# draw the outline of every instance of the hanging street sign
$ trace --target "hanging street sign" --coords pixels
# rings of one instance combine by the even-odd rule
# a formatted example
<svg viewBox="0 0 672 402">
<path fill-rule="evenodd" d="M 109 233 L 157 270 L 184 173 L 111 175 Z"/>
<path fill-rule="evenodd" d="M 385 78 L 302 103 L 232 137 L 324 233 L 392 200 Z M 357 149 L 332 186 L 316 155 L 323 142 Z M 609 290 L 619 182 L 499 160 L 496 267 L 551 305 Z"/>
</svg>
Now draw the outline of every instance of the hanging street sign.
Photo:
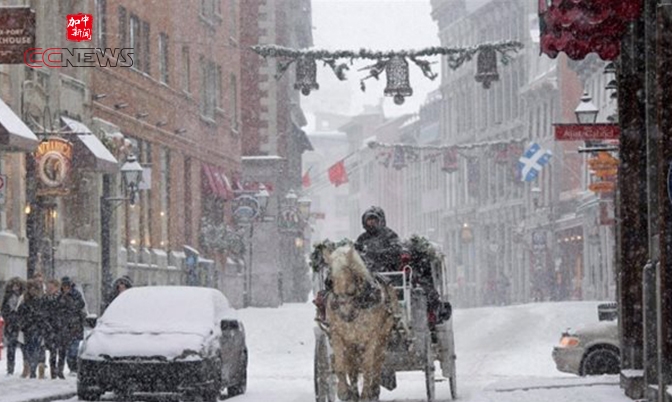
<svg viewBox="0 0 672 402">
<path fill-rule="evenodd" d="M 0 174 L 0 206 L 4 206 L 6 198 L 7 176 L 5 175 Z"/>
<path fill-rule="evenodd" d="M 620 135 L 620 129 L 618 124 L 608 123 L 603 124 L 554 124 L 555 130 L 555 141 L 580 141 L 603 140 L 617 140 Z"/>
<path fill-rule="evenodd" d="M 35 39 L 36 21 L 35 12 L 28 7 L 0 7 L 0 64 L 20 64 L 24 63 L 24 55 L 25 51 L 31 48 L 35 48 Z"/>
</svg>

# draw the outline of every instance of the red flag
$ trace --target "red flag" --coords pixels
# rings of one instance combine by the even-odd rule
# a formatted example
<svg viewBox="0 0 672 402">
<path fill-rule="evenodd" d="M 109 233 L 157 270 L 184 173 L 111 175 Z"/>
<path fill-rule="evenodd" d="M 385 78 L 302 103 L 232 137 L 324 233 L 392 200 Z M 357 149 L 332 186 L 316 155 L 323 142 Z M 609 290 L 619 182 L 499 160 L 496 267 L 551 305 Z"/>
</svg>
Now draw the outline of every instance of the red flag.
<svg viewBox="0 0 672 402">
<path fill-rule="evenodd" d="M 307 171 L 306 171 L 302 178 L 302 186 L 305 188 L 307 188 L 311 186 L 311 180 L 309 174 L 310 169 Z"/>
<path fill-rule="evenodd" d="M 335 164 L 330 167 L 328 171 L 329 181 L 337 187 L 343 184 L 348 182 L 347 174 L 344 163 L 344 159 Z"/>
</svg>

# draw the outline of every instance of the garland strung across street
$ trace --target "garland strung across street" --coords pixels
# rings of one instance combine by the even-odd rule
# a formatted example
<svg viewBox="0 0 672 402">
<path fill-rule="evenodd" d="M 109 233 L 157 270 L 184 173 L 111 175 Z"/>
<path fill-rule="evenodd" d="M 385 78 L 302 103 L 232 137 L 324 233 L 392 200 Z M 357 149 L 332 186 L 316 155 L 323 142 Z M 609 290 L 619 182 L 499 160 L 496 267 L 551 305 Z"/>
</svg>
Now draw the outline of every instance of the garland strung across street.
<svg viewBox="0 0 672 402">
<path fill-rule="evenodd" d="M 371 141 L 366 144 L 371 149 L 382 149 L 376 157 L 379 163 L 386 167 L 392 167 L 398 170 L 405 168 L 408 164 L 421 161 L 420 154 L 424 154 L 423 160 L 435 161 L 439 158 L 443 158 L 442 170 L 447 173 L 456 172 L 459 168 L 458 155 L 470 160 L 479 157 L 473 152 L 484 150 L 494 157 L 496 163 L 503 164 L 517 161 L 518 156 L 523 152 L 522 142 L 528 141 L 524 138 L 512 139 L 480 142 L 464 144 L 446 145 L 425 145 L 421 146 L 401 143 L 394 144 Z"/>
<path fill-rule="evenodd" d="M 454 70 L 477 56 L 477 71 L 474 79 L 488 89 L 493 81 L 499 81 L 497 69 L 497 54 L 499 53 L 502 64 L 507 65 L 510 60 L 509 52 L 516 52 L 523 48 L 523 44 L 516 41 L 506 41 L 502 42 L 486 43 L 475 46 L 463 48 L 431 47 L 420 50 L 382 51 L 374 51 L 363 49 L 356 51 L 341 50 L 337 51 L 296 49 L 273 45 L 257 45 L 252 47 L 253 51 L 265 58 L 272 57 L 278 59 L 278 72 L 274 78 L 279 79 L 292 64 L 296 63 L 296 81 L 293 87 L 306 96 L 313 90 L 318 90 L 317 75 L 317 60 L 330 67 L 339 80 L 346 80 L 345 72 L 350 69 L 348 63 L 340 61 L 348 59 L 351 66 L 355 59 L 375 60 L 373 64 L 363 67 L 358 71 L 368 71 L 368 75 L 360 80 L 360 89 L 365 92 L 365 80 L 371 78 L 378 80 L 381 74 L 385 71 L 387 82 L 384 95 L 393 97 L 395 104 L 400 105 L 404 103 L 405 97 L 412 96 L 413 92 L 409 82 L 409 67 L 407 59 L 420 68 L 424 76 L 432 80 L 439 76 L 431 70 L 431 62 L 423 58 L 434 56 L 445 56 L 449 67 Z"/>
</svg>

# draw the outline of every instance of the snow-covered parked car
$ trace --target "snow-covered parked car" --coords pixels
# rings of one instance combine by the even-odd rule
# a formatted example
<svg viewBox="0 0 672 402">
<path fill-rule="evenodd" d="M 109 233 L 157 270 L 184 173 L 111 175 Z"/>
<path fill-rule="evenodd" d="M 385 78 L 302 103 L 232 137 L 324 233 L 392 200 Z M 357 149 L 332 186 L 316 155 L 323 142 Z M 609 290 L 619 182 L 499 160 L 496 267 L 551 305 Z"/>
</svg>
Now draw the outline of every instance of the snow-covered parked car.
<svg viewBox="0 0 672 402">
<path fill-rule="evenodd" d="M 110 391 L 128 397 L 137 392 L 162 393 L 181 393 L 201 397 L 206 401 L 216 401 L 224 387 L 229 396 L 241 394 L 246 390 L 248 357 L 243 324 L 236 317 L 236 313 L 224 295 L 220 291 L 208 288 L 167 286 L 163 287 L 136 287 L 121 293 L 97 321 L 80 346 L 77 391 L 80 400 L 98 400 L 103 392 Z"/>
<path fill-rule="evenodd" d="M 554 347 L 552 354 L 558 370 L 582 376 L 589 375 L 618 374 L 620 367 L 620 353 L 616 307 L 614 303 L 598 305 L 598 314 L 600 322 L 583 326 L 576 329 L 569 329 L 562 333 L 559 345 Z"/>
</svg>

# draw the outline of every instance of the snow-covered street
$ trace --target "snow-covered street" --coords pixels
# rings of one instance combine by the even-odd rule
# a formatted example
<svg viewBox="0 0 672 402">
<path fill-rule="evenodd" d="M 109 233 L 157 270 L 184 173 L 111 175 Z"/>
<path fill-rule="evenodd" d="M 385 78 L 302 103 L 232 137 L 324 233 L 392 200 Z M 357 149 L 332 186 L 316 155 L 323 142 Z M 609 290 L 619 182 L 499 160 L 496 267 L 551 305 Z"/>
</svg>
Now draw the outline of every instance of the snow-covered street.
<svg viewBox="0 0 672 402">
<path fill-rule="evenodd" d="M 596 302 L 562 302 L 456 310 L 454 320 L 456 338 L 459 400 L 484 402 L 493 401 L 547 401 L 560 402 L 629 401 L 619 387 L 617 376 L 582 378 L 558 372 L 551 357 L 552 347 L 558 342 L 561 331 L 568 327 L 597 321 Z M 295 402 L 313 401 L 313 306 L 309 304 L 287 304 L 277 309 L 252 308 L 240 310 L 240 316 L 246 325 L 247 341 L 250 352 L 248 389 L 246 394 L 234 398 L 241 402 Z M 424 377 L 420 371 L 398 374 L 398 388 L 391 392 L 383 389 L 381 396 L 382 401 L 423 401 L 425 396 Z M 53 386 L 61 391 L 69 386 L 74 390 L 74 383 L 71 378 L 64 382 L 48 380 L 29 380 L 3 376 L 0 382 L 0 396 L 6 390 L 14 394 L 20 386 L 26 397 L 0 397 L 2 401 L 25 401 L 42 388 Z M 450 400 L 449 384 L 439 377 L 436 388 L 438 401 Z M 113 394 L 106 394 L 104 400 L 114 400 Z M 69 402 L 78 400 L 72 397 Z"/>
</svg>

